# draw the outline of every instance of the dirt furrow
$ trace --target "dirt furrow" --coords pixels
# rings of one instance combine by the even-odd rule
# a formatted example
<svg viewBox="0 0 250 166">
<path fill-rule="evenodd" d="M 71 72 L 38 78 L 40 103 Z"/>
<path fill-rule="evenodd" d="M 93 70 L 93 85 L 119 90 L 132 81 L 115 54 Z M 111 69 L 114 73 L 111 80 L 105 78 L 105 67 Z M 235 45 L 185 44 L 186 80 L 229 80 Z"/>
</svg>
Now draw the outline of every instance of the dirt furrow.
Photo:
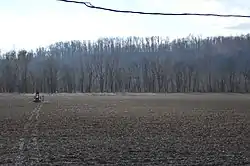
<svg viewBox="0 0 250 166">
<path fill-rule="evenodd" d="M 15 165 L 34 165 L 38 163 L 39 163 L 41 156 L 39 150 L 38 143 L 37 139 L 39 134 L 38 131 L 37 126 L 38 124 L 39 114 L 42 107 L 42 104 L 38 104 L 33 110 L 30 115 L 27 122 L 24 125 L 24 127 L 23 131 L 24 131 L 22 139 L 21 137 L 18 144 L 19 146 L 19 151 L 15 161 Z"/>
</svg>

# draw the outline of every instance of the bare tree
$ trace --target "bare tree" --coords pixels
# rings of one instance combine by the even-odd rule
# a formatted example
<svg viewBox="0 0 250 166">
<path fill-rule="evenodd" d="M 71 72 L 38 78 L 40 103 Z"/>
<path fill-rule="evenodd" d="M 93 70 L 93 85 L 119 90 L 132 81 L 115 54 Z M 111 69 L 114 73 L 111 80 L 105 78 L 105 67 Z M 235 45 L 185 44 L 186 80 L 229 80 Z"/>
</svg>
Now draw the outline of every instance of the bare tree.
<svg viewBox="0 0 250 166">
<path fill-rule="evenodd" d="M 100 39 L 95 42 L 89 41 L 82 41 L 58 42 L 51 45 L 47 48 L 38 48 L 35 52 L 24 50 L 16 51 L 10 51 L 0 55 L 0 92 L 12 92 L 31 93 L 38 89 L 40 92 L 53 93 L 57 91 L 70 92 L 131 92 L 209 92 L 234 92 L 249 93 L 250 71 L 249 64 L 250 60 L 249 53 L 250 35 L 245 36 L 229 37 L 214 37 L 203 39 L 198 37 L 190 36 L 186 38 L 177 39 L 170 42 L 168 38 L 155 37 L 140 38 L 142 37 L 114 38 L 106 38 Z"/>
</svg>

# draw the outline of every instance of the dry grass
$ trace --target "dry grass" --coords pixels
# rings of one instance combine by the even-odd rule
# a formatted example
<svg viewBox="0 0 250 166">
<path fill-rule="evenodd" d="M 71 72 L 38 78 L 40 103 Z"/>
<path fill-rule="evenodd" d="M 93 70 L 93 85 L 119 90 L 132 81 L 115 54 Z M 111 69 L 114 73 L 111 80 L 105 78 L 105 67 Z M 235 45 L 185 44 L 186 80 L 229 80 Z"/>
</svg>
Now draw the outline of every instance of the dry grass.
<svg viewBox="0 0 250 166">
<path fill-rule="evenodd" d="M 0 164 L 36 164 L 45 165 L 49 164 L 58 165 L 91 165 L 155 165 L 159 164 L 174 165 L 250 165 L 250 100 L 249 95 L 225 94 L 149 94 L 145 95 L 125 94 L 102 95 L 94 94 L 76 95 L 57 94 L 44 96 L 47 102 L 40 104 L 32 103 L 32 95 L 0 95 Z"/>
</svg>

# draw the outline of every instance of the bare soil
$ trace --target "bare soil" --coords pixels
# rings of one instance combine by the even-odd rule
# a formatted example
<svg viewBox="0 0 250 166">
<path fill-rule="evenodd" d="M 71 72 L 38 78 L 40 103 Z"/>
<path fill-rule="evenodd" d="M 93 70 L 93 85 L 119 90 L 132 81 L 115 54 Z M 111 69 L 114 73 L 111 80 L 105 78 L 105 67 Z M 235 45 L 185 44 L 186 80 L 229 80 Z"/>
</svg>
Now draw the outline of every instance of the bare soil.
<svg viewBox="0 0 250 166">
<path fill-rule="evenodd" d="M 32 103 L 33 95 L 0 94 L 0 165 L 125 165 L 246 165 L 250 165 L 250 95 L 236 94 L 147 94 L 122 94 L 106 95 L 90 94 L 86 95 L 68 94 L 45 95 L 45 101 L 41 103 Z"/>
</svg>

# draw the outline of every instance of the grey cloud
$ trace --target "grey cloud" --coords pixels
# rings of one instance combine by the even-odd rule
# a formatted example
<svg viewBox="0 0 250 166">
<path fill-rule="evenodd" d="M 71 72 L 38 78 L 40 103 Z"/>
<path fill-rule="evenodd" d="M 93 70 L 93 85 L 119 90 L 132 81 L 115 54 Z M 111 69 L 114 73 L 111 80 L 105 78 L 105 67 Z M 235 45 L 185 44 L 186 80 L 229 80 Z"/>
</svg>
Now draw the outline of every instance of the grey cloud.
<svg viewBox="0 0 250 166">
<path fill-rule="evenodd" d="M 237 25 L 228 27 L 225 28 L 227 29 L 240 30 L 250 30 L 250 22 L 245 22 L 247 23 L 241 23 Z"/>
</svg>

